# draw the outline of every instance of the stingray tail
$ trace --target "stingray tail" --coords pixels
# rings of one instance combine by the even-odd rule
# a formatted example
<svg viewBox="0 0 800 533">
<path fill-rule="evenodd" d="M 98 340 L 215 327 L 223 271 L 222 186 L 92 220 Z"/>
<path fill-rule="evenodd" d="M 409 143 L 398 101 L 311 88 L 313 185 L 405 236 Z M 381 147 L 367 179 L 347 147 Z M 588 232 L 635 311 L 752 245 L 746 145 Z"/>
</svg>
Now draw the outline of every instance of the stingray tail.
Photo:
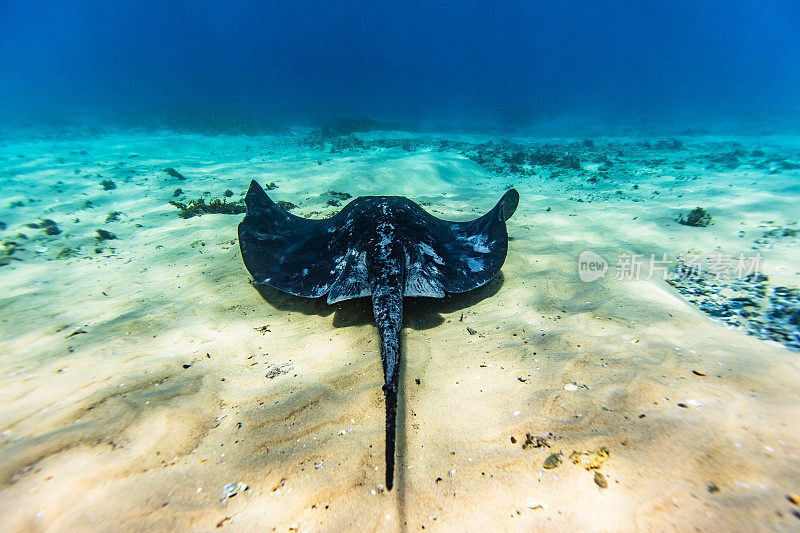
<svg viewBox="0 0 800 533">
<path fill-rule="evenodd" d="M 396 421 L 397 390 L 391 390 L 384 384 L 384 390 L 386 401 L 386 415 L 385 438 L 385 479 L 387 490 L 393 489 L 393 480 L 395 457 Z"/>
<path fill-rule="evenodd" d="M 381 354 L 383 362 L 385 382 L 383 388 L 386 404 L 385 449 L 385 477 L 387 490 L 391 490 L 393 485 L 395 454 L 396 423 L 400 352 L 400 332 L 402 324 L 402 289 L 388 287 L 384 288 L 380 287 L 373 291 L 372 300 L 376 324 L 381 340 Z"/>
</svg>

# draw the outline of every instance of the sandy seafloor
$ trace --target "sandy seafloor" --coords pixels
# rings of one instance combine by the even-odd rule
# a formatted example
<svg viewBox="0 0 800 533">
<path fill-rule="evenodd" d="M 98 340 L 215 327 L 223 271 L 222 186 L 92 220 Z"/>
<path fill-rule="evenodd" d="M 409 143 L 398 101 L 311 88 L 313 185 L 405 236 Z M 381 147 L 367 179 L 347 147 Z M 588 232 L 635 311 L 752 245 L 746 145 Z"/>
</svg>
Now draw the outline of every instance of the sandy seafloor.
<svg viewBox="0 0 800 533">
<path fill-rule="evenodd" d="M 800 237 L 791 234 L 800 219 L 800 141 L 795 137 L 682 136 L 679 144 L 659 143 L 660 137 L 593 137 L 594 148 L 579 139 L 510 139 L 581 157 L 581 170 L 525 165 L 515 173 L 495 173 L 440 140 L 477 144 L 500 137 L 371 132 L 362 139 L 404 138 L 411 146 L 340 148 L 302 141 L 306 132 L 253 138 L 169 133 L 110 133 L 13 136 L 7 132 L 0 143 L 0 216 L 4 263 L 0 268 L 0 530 L 7 531 L 235 530 L 242 531 L 441 530 L 721 531 L 798 530 L 800 514 L 787 495 L 800 492 L 800 353 L 721 324 L 697 309 L 661 279 L 616 280 L 612 270 L 592 284 L 578 279 L 577 256 L 589 249 L 611 260 L 621 254 L 759 253 L 771 284 L 800 287 Z M 382 367 L 368 300 L 333 306 L 253 288 L 240 257 L 235 228 L 243 215 L 209 214 L 183 220 L 168 201 L 202 197 L 240 199 L 252 179 L 276 185 L 270 196 L 297 204 L 294 214 L 320 216 L 336 212 L 328 192 L 407 195 L 439 217 L 465 221 L 489 210 L 511 184 L 522 194 L 518 210 L 509 222 L 510 250 L 501 276 L 482 290 L 442 301 L 406 300 L 396 487 L 384 491 Z M 570 462 L 569 454 L 603 446 L 611 453 L 601 468 L 609 487 L 595 484 L 594 473 Z M 682 226 L 674 220 L 698 205 L 708 209 L 714 222 L 706 228 Z M 547 436 L 550 448 L 522 449 L 527 434 Z M 46 218 L 58 223 L 58 236 L 25 225 Z M 542 469 L 547 455 L 562 451 L 564 463 L 554 470 Z M 224 501 L 222 486 L 240 481 L 249 487 Z M 99 227 L 118 238 L 97 242 Z M 178 169 L 185 181 L 166 174 L 165 167 Z M 103 179 L 111 179 L 117 188 L 103 190 Z M 599 169 L 604 154 L 612 168 Z"/>
</svg>

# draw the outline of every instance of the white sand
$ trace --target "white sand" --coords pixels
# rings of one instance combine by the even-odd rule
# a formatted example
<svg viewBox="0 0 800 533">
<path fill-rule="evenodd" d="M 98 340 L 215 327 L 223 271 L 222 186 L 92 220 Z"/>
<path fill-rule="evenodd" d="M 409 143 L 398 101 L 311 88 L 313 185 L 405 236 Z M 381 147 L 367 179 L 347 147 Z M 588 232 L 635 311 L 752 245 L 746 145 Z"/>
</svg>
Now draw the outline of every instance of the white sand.
<svg viewBox="0 0 800 533">
<path fill-rule="evenodd" d="M 742 253 L 762 253 L 762 268 L 775 283 L 800 286 L 798 238 L 783 238 L 753 251 L 754 241 L 773 225 L 787 226 L 800 220 L 798 171 L 722 170 L 695 181 L 689 164 L 684 175 L 643 164 L 619 199 L 616 185 L 588 190 L 583 177 L 498 178 L 455 151 L 379 149 L 332 154 L 311 151 L 287 137 L 207 137 L 163 133 L 4 140 L 0 145 L 2 241 L 17 240 L 25 249 L 0 270 L 0 530 L 166 530 L 337 531 L 345 529 L 530 530 L 537 528 L 590 531 L 794 529 L 800 525 L 786 494 L 800 493 L 800 354 L 721 325 L 695 309 L 662 280 L 580 282 L 576 259 L 584 249 L 600 253 L 612 263 L 619 254 Z M 376 333 L 367 301 L 346 302 L 334 308 L 267 290 L 264 299 L 250 284 L 235 241 L 240 215 L 209 215 L 183 220 L 168 202 L 177 186 L 190 198 L 232 190 L 237 201 L 251 179 L 278 184 L 271 197 L 297 203 L 296 214 L 331 213 L 324 191 L 407 195 L 440 217 L 464 220 L 489 210 L 509 184 L 517 187 L 523 200 L 508 226 L 512 241 L 501 279 L 475 294 L 439 301 L 407 300 L 396 489 L 383 492 L 383 380 Z M 796 138 L 693 138 L 676 158 L 733 140 L 749 149 L 798 150 Z M 608 447 L 611 458 L 601 467 L 610 487 L 598 488 L 591 473 L 567 460 L 571 451 Z M 714 225 L 701 229 L 675 224 L 674 218 L 700 204 L 714 215 Z M 553 433 L 550 449 L 521 449 L 526 433 L 542 435 Z M 23 225 L 44 218 L 54 219 L 64 232 L 53 237 Z M 222 502 L 222 486 L 242 481 L 250 488 Z M 117 234 L 94 254 L 96 228 Z M 545 457 L 564 451 L 564 465 L 543 471 Z M 160 169 L 175 166 L 188 180 L 178 182 Z M 53 259 L 64 246 L 78 251 L 74 257 Z M 104 192 L 98 182 L 110 177 L 118 188 Z M 118 221 L 104 223 L 110 211 L 122 211 Z M 269 380 L 265 375 L 277 367 L 284 372 Z"/>
</svg>

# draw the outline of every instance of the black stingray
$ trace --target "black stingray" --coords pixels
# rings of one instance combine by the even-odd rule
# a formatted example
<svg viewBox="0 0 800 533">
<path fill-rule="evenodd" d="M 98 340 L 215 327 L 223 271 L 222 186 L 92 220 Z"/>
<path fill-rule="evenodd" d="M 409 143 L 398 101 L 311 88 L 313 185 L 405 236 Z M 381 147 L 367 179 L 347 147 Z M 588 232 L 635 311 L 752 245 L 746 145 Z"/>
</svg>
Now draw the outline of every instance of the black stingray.
<svg viewBox="0 0 800 533">
<path fill-rule="evenodd" d="M 411 200 L 397 196 L 371 196 L 355 198 L 333 217 L 326 219 L 306 219 L 291 214 L 276 205 L 256 182 L 252 181 L 245 198 L 246 216 L 238 227 L 239 241 L 244 262 L 254 281 L 297 296 L 315 298 L 326 295 L 329 304 L 348 299 L 371 296 L 375 321 L 380 337 L 385 382 L 383 389 L 386 400 L 386 440 L 385 449 L 387 490 L 392 488 L 395 450 L 395 427 L 403 296 L 443 298 L 446 293 L 460 293 L 481 287 L 497 275 L 506 258 L 508 243 L 506 224 L 518 205 L 519 195 L 515 189 L 508 190 L 495 207 L 480 218 L 466 222 L 448 222 L 432 216 Z"/>
</svg>

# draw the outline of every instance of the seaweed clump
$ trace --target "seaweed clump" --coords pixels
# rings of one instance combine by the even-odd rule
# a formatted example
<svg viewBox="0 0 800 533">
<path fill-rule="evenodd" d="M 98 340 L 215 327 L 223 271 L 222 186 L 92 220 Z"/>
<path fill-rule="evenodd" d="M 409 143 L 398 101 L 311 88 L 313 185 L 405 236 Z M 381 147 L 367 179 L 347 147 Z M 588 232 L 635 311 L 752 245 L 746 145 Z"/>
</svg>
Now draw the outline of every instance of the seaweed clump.
<svg viewBox="0 0 800 533">
<path fill-rule="evenodd" d="M 55 222 L 51 219 L 43 219 L 38 223 L 30 223 L 26 224 L 27 227 L 35 229 L 43 229 L 46 234 L 51 236 L 60 234 L 62 232 Z"/>
<path fill-rule="evenodd" d="M 298 206 L 288 201 L 281 200 L 276 202 L 277 205 L 281 208 L 287 211 L 298 207 Z"/>
<path fill-rule="evenodd" d="M 695 227 L 707 227 L 711 222 L 712 217 L 706 210 L 701 207 L 697 207 L 684 217 L 677 219 L 677 222 L 683 225 Z"/>
<path fill-rule="evenodd" d="M 348 193 L 344 192 L 340 192 L 331 190 L 327 193 L 337 199 L 342 200 L 346 200 L 352 197 L 352 195 Z"/>
<path fill-rule="evenodd" d="M 117 239 L 117 236 L 113 233 L 103 229 L 96 229 L 96 240 L 99 242 L 107 240 L 112 240 Z"/>
<path fill-rule="evenodd" d="M 55 256 L 56 259 L 65 259 L 75 257 L 77 254 L 77 250 L 67 247 L 63 247 Z"/>
<path fill-rule="evenodd" d="M 103 190 L 107 191 L 112 190 L 117 188 L 116 184 L 113 180 L 109 179 L 105 179 L 100 182 L 100 184 Z"/>
<path fill-rule="evenodd" d="M 186 219 L 207 214 L 240 214 L 246 211 L 245 207 L 238 203 L 229 203 L 225 200 L 213 199 L 206 203 L 205 199 L 201 198 L 195 200 L 191 200 L 187 203 L 172 201 L 168 202 L 178 209 L 180 217 Z"/>
</svg>

